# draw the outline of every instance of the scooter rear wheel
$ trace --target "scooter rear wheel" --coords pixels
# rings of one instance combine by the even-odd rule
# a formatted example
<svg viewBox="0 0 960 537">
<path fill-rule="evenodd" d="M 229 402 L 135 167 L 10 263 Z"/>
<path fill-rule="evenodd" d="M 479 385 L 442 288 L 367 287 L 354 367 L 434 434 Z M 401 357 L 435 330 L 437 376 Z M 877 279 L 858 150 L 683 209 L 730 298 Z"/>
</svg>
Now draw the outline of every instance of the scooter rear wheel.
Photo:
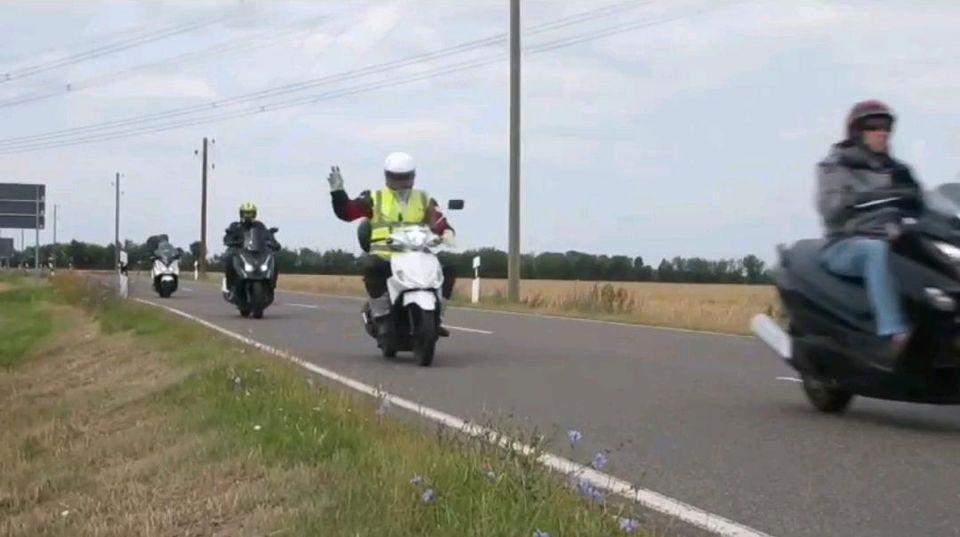
<svg viewBox="0 0 960 537">
<path fill-rule="evenodd" d="M 818 410 L 825 413 L 842 413 L 849 407 L 854 395 L 853 393 L 840 387 L 827 382 L 816 379 L 806 374 L 802 374 L 802 386 L 805 394 L 812 405 Z"/>
</svg>

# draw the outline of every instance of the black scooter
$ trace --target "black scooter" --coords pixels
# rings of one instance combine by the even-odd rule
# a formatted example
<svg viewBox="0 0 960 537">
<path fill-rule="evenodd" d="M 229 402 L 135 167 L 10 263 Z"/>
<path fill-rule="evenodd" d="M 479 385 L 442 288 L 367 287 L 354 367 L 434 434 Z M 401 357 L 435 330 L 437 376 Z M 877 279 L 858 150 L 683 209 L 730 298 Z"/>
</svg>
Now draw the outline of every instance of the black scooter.
<svg viewBox="0 0 960 537">
<path fill-rule="evenodd" d="M 245 231 L 242 244 L 238 252 L 232 259 L 233 267 L 238 277 L 233 289 L 228 289 L 225 276 L 222 280 L 221 291 L 224 299 L 237 307 L 242 317 L 263 318 L 264 310 L 274 302 L 278 273 L 275 254 L 270 245 L 270 240 L 279 230 L 274 227 L 265 233 L 256 227 Z"/>
<path fill-rule="evenodd" d="M 960 197 L 951 197 L 958 185 L 944 185 L 927 195 L 926 209 L 921 212 L 902 212 L 902 232 L 891 245 L 891 266 L 909 320 L 915 330 L 907 349 L 898 359 L 888 357 L 886 341 L 875 335 L 875 322 L 862 280 L 834 275 L 825 268 L 821 256 L 824 240 L 801 240 L 789 248 L 780 250 L 780 272 L 775 285 L 783 306 L 783 317 L 777 321 L 764 314 L 754 316 L 752 331 L 800 374 L 803 390 L 813 406 L 822 412 L 839 413 L 846 409 L 855 395 L 879 399 L 940 405 L 960 405 L 960 317 L 958 311 L 960 287 Z M 872 209 L 884 204 L 895 206 L 900 199 L 895 196 L 872 201 L 859 207 Z"/>
</svg>

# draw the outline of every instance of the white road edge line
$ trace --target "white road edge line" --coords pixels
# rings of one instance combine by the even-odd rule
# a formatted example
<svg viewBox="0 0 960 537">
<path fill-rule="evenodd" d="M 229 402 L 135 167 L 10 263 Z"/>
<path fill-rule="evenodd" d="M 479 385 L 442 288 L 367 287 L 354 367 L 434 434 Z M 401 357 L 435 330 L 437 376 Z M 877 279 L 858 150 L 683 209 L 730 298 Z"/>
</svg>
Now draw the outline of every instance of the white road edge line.
<svg viewBox="0 0 960 537">
<path fill-rule="evenodd" d="M 579 475 L 580 479 L 606 491 L 620 496 L 654 511 L 673 517 L 697 528 L 708 531 L 722 537 L 768 537 L 772 536 L 651 490 L 637 487 L 628 482 L 556 455 L 545 453 L 539 457 L 539 462 L 546 467 L 566 475 Z M 489 442 L 525 454 L 535 453 L 532 447 L 510 439 L 490 429 L 473 424 L 455 416 L 381 391 L 377 388 L 306 361 L 280 349 L 264 344 L 177 309 L 139 298 L 133 299 L 140 303 L 161 308 L 273 355 L 290 361 L 314 373 L 344 385 L 358 392 L 388 401 L 392 405 L 412 412 L 447 427 L 475 437 L 485 438 Z"/>
<path fill-rule="evenodd" d="M 794 382 L 803 382 L 802 379 L 791 377 L 779 376 L 781 377 L 776 377 L 776 380 Z"/>
</svg>

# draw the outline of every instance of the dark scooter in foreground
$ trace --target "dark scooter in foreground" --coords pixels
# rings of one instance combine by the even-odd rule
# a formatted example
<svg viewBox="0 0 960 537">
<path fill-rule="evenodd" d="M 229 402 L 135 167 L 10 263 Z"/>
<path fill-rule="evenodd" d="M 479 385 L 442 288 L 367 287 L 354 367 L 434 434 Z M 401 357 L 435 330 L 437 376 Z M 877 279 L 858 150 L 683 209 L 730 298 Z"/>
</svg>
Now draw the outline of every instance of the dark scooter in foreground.
<svg viewBox="0 0 960 537">
<path fill-rule="evenodd" d="M 873 315 L 862 280 L 837 276 L 826 269 L 820 256 L 825 240 L 801 240 L 789 248 L 780 250 L 781 271 L 776 282 L 785 317 L 779 322 L 762 313 L 752 320 L 752 331 L 800 374 L 803 390 L 814 407 L 826 413 L 840 413 L 846 409 L 855 395 L 886 400 L 943 405 L 960 405 L 960 318 L 957 311 L 960 295 L 960 185 L 949 184 L 929 193 L 928 208 L 920 212 L 902 211 L 902 232 L 891 246 L 891 266 L 910 323 L 915 329 L 909 345 L 899 359 L 884 357 L 885 340 L 875 334 Z M 895 207 L 900 199 L 894 190 L 889 197 L 857 207 L 862 209 L 885 205 Z"/>
</svg>

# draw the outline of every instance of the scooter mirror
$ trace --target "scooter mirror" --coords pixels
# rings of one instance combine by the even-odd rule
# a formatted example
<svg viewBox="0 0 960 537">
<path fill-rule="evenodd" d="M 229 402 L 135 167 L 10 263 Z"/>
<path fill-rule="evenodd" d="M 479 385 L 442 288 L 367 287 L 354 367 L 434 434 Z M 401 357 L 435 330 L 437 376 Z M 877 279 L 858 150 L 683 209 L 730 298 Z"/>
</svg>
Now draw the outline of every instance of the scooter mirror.
<svg viewBox="0 0 960 537">
<path fill-rule="evenodd" d="M 448 210 L 462 210 L 465 204 L 463 199 L 453 199 L 448 201 Z"/>
</svg>

